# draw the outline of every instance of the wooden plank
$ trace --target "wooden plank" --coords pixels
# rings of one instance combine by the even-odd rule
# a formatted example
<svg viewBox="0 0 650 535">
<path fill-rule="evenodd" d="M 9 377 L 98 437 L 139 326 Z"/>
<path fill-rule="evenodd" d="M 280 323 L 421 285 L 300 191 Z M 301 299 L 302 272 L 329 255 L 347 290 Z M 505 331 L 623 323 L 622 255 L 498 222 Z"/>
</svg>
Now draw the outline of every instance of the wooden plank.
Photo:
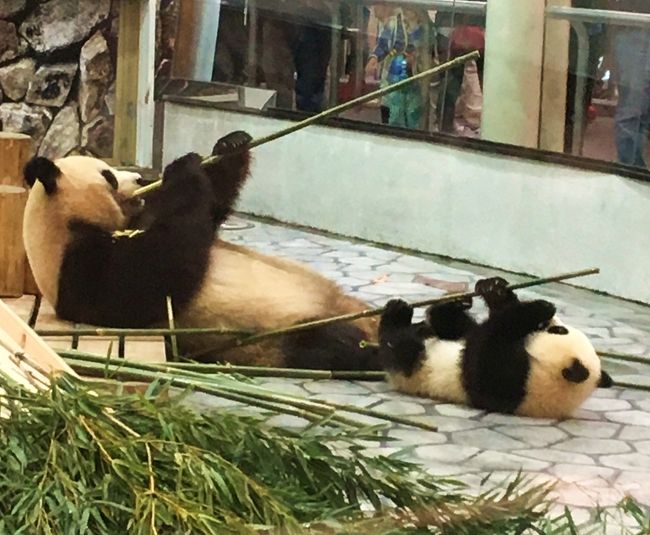
<svg viewBox="0 0 650 535">
<path fill-rule="evenodd" d="M 25 276 L 25 266 L 26 258 L 22 236 L 22 222 L 27 193 L 25 189 L 17 186 L 0 185 L 0 297 L 19 297 L 23 295 Z"/>
<path fill-rule="evenodd" d="M 23 352 L 38 363 L 39 367 L 49 374 L 62 371 L 74 376 L 78 376 L 61 357 L 2 301 L 0 299 L 0 337 L 6 350 L 12 353 Z"/>
<path fill-rule="evenodd" d="M 120 0 L 118 31 L 118 44 L 116 74 L 115 127 L 113 154 L 113 160 L 120 165 L 133 165 L 136 161 L 137 139 L 137 116 L 140 43 L 140 21 L 141 6 L 139 0 Z"/>
</svg>

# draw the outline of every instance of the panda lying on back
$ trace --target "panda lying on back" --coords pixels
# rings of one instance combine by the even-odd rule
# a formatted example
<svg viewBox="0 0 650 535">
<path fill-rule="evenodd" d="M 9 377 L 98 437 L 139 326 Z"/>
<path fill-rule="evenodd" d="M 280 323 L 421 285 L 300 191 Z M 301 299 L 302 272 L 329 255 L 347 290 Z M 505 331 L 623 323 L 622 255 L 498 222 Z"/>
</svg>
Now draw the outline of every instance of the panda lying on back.
<svg viewBox="0 0 650 535">
<path fill-rule="evenodd" d="M 413 309 L 402 300 L 390 300 L 379 323 L 380 358 L 395 388 L 406 393 L 470 405 L 483 410 L 536 417 L 555 418 L 569 417 L 597 387 L 610 387 L 613 383 L 609 375 L 601 369 L 600 359 L 587 338 L 582 332 L 562 324 L 555 315 L 556 310 L 553 304 L 542 300 L 521 303 L 502 277 L 478 281 L 475 290 L 485 301 L 489 310 L 489 319 L 479 324 L 467 313 L 472 300 L 458 301 L 428 308 L 425 322 L 412 324 Z"/>
<path fill-rule="evenodd" d="M 248 133 L 234 132 L 217 141 L 212 152 L 222 158 L 206 166 L 197 154 L 190 153 L 174 161 L 164 169 L 162 187 L 146 197 L 144 206 L 136 205 L 131 195 L 138 185 L 139 175 L 116 170 L 97 158 L 73 155 L 54 161 L 41 157 L 32 158 L 25 167 L 25 179 L 31 189 L 24 217 L 24 239 L 28 258 L 39 288 L 61 318 L 74 322 L 111 327 L 135 327 L 164 326 L 167 318 L 166 297 L 172 296 L 177 327 L 210 328 L 257 332 L 286 327 L 304 321 L 360 311 L 369 307 L 364 303 L 344 294 L 337 285 L 299 263 L 265 255 L 216 239 L 215 232 L 230 213 L 249 171 Z M 201 359 L 211 361 L 227 361 L 234 364 L 333 369 L 377 369 L 376 349 L 359 347 L 362 340 L 376 340 L 376 319 L 362 319 L 353 323 L 327 326 L 259 344 L 209 352 Z M 177 337 L 182 354 L 209 349 L 225 341 L 223 335 Z M 142 231 L 129 237 L 114 232 L 132 228 Z"/>
</svg>

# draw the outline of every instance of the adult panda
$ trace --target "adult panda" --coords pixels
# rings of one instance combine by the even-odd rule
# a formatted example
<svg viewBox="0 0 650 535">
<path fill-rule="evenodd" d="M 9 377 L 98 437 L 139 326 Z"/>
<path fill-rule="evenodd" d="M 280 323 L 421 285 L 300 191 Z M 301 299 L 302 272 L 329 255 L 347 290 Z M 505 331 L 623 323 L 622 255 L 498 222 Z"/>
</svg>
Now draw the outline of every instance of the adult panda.
<svg viewBox="0 0 650 535">
<path fill-rule="evenodd" d="M 116 170 L 101 160 L 85 156 L 69 156 L 54 161 L 41 157 L 32 158 L 25 167 L 25 180 L 31 188 L 24 216 L 24 240 L 28 258 L 40 290 L 62 319 L 100 326 L 130 328 L 166 325 L 166 296 L 172 297 L 177 327 L 208 328 L 257 332 L 286 327 L 301 322 L 368 309 L 367 304 L 344 294 L 336 284 L 303 265 L 219 240 L 215 233 L 231 211 L 249 171 L 248 133 L 234 132 L 217 141 L 212 152 L 222 158 L 206 166 L 197 154 L 189 153 L 164 168 L 162 187 L 146 197 L 142 207 L 131 196 L 140 183 L 139 175 Z M 376 349 L 359 347 L 362 340 L 376 340 L 376 319 L 363 319 L 352 323 L 327 326 L 260 343 L 204 354 L 200 360 L 230 362 L 234 364 L 329 369 L 379 369 Z M 178 336 L 179 347 L 184 354 L 204 351 L 225 342 L 223 335 Z M 119 233 L 127 229 L 139 232 Z"/>
<path fill-rule="evenodd" d="M 409 394 L 429 397 L 472 406 L 484 410 L 532 417 L 559 418 L 569 417 L 591 394 L 597 387 L 609 387 L 613 384 L 610 376 L 601 369 L 600 359 L 586 336 L 578 330 L 565 325 L 555 316 L 556 310 L 554 304 L 541 300 L 521 302 L 503 279 L 498 277 L 478 281 L 474 290 L 486 301 L 490 316 L 479 324 L 467 313 L 472 304 L 471 299 L 430 307 L 423 322 L 412 324 L 413 309 L 402 300 L 390 300 L 379 322 L 380 359 L 396 389 Z"/>
</svg>

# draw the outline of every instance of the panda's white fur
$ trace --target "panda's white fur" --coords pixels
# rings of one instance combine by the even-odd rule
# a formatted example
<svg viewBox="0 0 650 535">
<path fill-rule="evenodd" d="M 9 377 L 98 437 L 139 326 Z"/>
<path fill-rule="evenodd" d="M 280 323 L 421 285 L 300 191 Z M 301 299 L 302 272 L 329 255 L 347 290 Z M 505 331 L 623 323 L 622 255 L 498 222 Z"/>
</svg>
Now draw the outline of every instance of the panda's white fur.
<svg viewBox="0 0 650 535">
<path fill-rule="evenodd" d="M 542 418 L 562 418 L 570 416 L 593 392 L 597 387 L 600 376 L 600 360 L 589 340 L 581 331 L 565 326 L 570 333 L 561 336 L 550 334 L 544 331 L 530 336 L 525 347 L 531 358 L 531 369 L 525 386 L 526 396 L 515 412 L 519 415 Z M 419 369 L 410 376 L 398 372 L 390 375 L 390 382 L 395 389 L 405 393 L 422 397 L 428 397 L 465 405 L 469 404 L 469 398 L 463 385 L 461 369 L 461 357 L 465 346 L 464 342 L 452 341 L 430 338 L 425 341 L 425 357 Z M 570 366 L 574 358 L 578 359 L 589 371 L 589 377 L 585 382 L 576 384 L 568 381 L 562 376 L 562 370 Z"/>
<path fill-rule="evenodd" d="M 405 393 L 422 397 L 429 397 L 460 404 L 468 404 L 468 398 L 462 384 L 460 357 L 464 348 L 464 342 L 444 340 L 429 338 L 424 341 L 424 348 L 426 356 L 422 361 L 419 369 L 413 374 L 409 376 L 400 372 L 390 373 L 389 379 L 392 386 L 397 390 Z"/>
<path fill-rule="evenodd" d="M 411 324 L 412 310 L 405 302 L 397 300 L 390 301 L 380 324 L 380 353 L 391 384 L 396 390 L 413 395 L 473 406 L 490 411 L 497 411 L 538 418 L 569 418 L 597 388 L 611 386 L 612 380 L 601 368 L 600 358 L 586 335 L 579 330 L 566 325 L 556 316 L 545 317 L 539 327 L 533 317 L 528 334 L 516 335 L 504 342 L 509 334 L 507 324 L 500 325 L 498 332 L 493 326 L 508 316 L 526 321 L 525 315 L 533 313 L 528 305 L 521 303 L 510 292 L 508 306 L 491 309 L 491 323 L 476 324 L 461 307 L 450 305 L 436 310 L 433 318 L 431 310 L 424 324 Z M 550 303 L 539 301 L 542 312 L 555 310 Z M 503 279 L 494 278 L 483 281 L 483 290 L 492 279 L 503 289 Z"/>
<path fill-rule="evenodd" d="M 368 305 L 344 293 L 337 285 L 306 266 L 219 240 L 216 231 L 230 213 L 248 173 L 249 152 L 240 150 L 251 138 L 240 131 L 218 140 L 213 153 L 222 157 L 211 164 L 202 164 L 199 156 L 191 153 L 171 163 L 163 173 L 163 186 L 146 198 L 144 208 L 134 216 L 131 196 L 140 175 L 118 171 L 95 157 L 71 156 L 52 161 L 36 157 L 26 165 L 25 178 L 31 189 L 24 219 L 24 238 L 28 256 L 39 289 L 63 319 L 111 327 L 138 327 L 166 325 L 166 295 L 172 295 L 177 327 L 210 328 L 256 332 L 287 327 L 295 323 L 366 310 Z M 365 318 L 352 323 L 334 325 L 262 343 L 223 350 L 214 349 L 226 339 L 219 335 L 178 336 L 182 353 L 210 361 L 227 361 L 234 364 L 343 369 L 379 369 L 375 348 L 360 348 L 360 340 L 376 340 L 377 318 Z M 126 228 L 144 231 L 131 237 L 113 235 Z"/>
<path fill-rule="evenodd" d="M 33 184 L 25 208 L 23 228 L 23 238 L 26 251 L 36 283 L 43 295 L 49 302 L 56 304 L 58 292 L 59 270 L 69 238 L 68 223 L 73 217 L 82 214 L 84 218 L 97 224 L 109 231 L 122 230 L 129 219 L 119 201 L 129 199 L 138 186 L 141 174 L 116 169 L 99 159 L 81 155 L 73 155 L 55 160 L 54 164 L 60 169 L 62 174 L 57 181 L 58 197 L 59 201 L 55 203 L 48 202 L 48 195 L 42 182 L 37 181 Z M 106 178 L 102 175 L 102 171 L 110 171 L 117 181 L 119 188 L 113 193 L 107 187 Z"/>
</svg>

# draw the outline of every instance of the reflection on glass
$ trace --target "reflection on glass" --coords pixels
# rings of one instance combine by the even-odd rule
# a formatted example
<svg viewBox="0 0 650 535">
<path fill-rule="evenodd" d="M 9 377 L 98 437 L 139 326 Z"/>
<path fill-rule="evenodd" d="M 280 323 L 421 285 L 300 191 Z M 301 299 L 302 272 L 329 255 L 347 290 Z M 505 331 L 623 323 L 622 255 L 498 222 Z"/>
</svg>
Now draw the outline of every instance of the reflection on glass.
<svg viewBox="0 0 650 535">
<path fill-rule="evenodd" d="M 505 31 L 518 21 L 499 17 L 488 22 L 489 0 L 431 0 L 380 2 L 368 0 L 221 0 L 220 18 L 212 25 L 201 22 L 201 35 L 212 30 L 216 46 L 211 79 L 223 85 L 187 80 L 166 85 L 166 90 L 197 97 L 222 95 L 226 83 L 234 106 L 295 110 L 311 114 L 409 77 L 433 66 L 473 50 L 480 50 L 482 58 L 344 113 L 343 118 L 392 126 L 398 136 L 403 128 L 447 135 L 480 138 L 483 109 L 484 58 L 490 33 Z M 552 130 L 552 150 L 645 168 L 648 149 L 647 138 L 650 125 L 650 0 L 572 0 L 570 6 L 549 4 L 543 22 L 565 20 L 562 32 L 553 33 L 556 39 L 539 44 L 543 58 L 559 53 L 565 64 L 554 64 L 552 73 L 543 71 L 540 78 L 553 74 L 559 85 L 550 88 L 554 110 L 541 112 L 538 128 Z M 179 5 L 190 5 L 197 11 L 206 0 L 161 0 L 162 36 L 159 45 L 159 75 L 177 79 L 168 63 L 182 65 L 188 61 L 174 52 L 174 31 L 178 41 L 197 30 L 178 18 Z M 265 90 L 253 99 L 251 90 L 243 87 Z M 225 103 L 228 99 L 214 97 L 213 102 Z M 524 76 L 513 67 L 512 77 Z M 540 111 L 530 110 L 531 117 Z"/>
<path fill-rule="evenodd" d="M 621 163 L 646 168 L 646 149 L 650 119 L 650 25 L 644 28 L 622 27 L 617 29 L 614 41 L 614 50 L 619 83 L 618 102 L 615 119 L 616 125 L 616 143 L 618 158 Z M 636 0 L 612 0 L 613 7 L 626 11 L 650 14 L 650 4 Z"/>
</svg>

